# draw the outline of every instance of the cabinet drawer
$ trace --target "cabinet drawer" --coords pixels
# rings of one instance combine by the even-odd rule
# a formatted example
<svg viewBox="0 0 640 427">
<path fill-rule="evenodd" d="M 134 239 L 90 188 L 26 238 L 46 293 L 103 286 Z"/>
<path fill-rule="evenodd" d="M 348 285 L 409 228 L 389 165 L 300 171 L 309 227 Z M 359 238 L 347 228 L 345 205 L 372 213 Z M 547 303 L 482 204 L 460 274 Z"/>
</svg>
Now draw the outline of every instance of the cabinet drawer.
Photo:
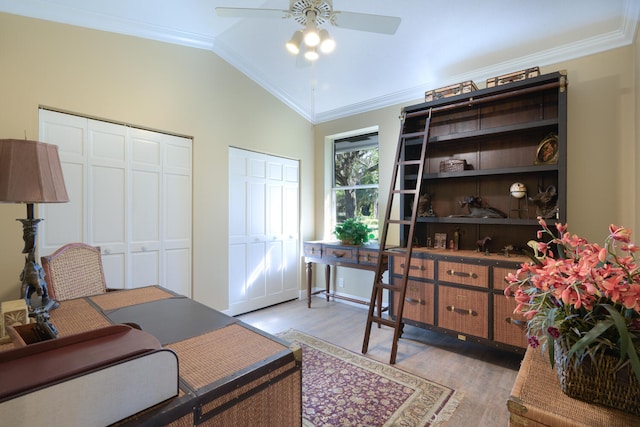
<svg viewBox="0 0 640 427">
<path fill-rule="evenodd" d="M 318 259 L 322 257 L 322 246 L 321 244 L 317 244 L 305 243 L 303 246 L 303 250 L 305 258 L 306 257 L 312 258 L 316 258 Z"/>
<path fill-rule="evenodd" d="M 376 265 L 377 263 L 379 251 L 371 249 L 359 249 L 358 254 L 358 263 L 365 265 Z"/>
<path fill-rule="evenodd" d="M 458 332 L 484 338 L 488 338 L 488 293 L 484 292 L 439 285 L 438 290 L 438 326 Z"/>
<path fill-rule="evenodd" d="M 407 283 L 407 288 L 403 310 L 403 318 L 419 322 L 434 325 L 434 285 L 430 283 L 409 280 Z M 394 291 L 393 300 L 393 313 L 398 314 L 399 293 Z M 402 279 L 397 277 L 393 279 L 394 286 L 400 286 Z"/>
<path fill-rule="evenodd" d="M 495 341 L 523 348 L 526 348 L 528 344 L 526 336 L 526 319 L 520 314 L 514 314 L 513 311 L 517 304 L 514 298 L 508 298 L 501 294 L 493 294 L 494 302 L 493 340 Z"/>
<path fill-rule="evenodd" d="M 438 280 L 454 283 L 488 288 L 488 266 L 476 265 L 458 262 L 438 261 Z"/>
<path fill-rule="evenodd" d="M 322 257 L 325 261 L 334 262 L 357 263 L 356 254 L 356 247 L 346 247 L 336 246 L 338 247 L 324 246 L 324 252 Z"/>
<path fill-rule="evenodd" d="M 429 259 L 412 257 L 411 259 L 409 277 L 419 278 L 433 280 L 434 278 L 434 259 Z M 393 273 L 399 275 L 404 274 L 405 260 L 401 257 L 393 257 Z"/>
<path fill-rule="evenodd" d="M 510 273 L 516 273 L 517 269 L 513 268 L 497 267 L 493 267 L 493 288 L 496 289 L 503 290 L 507 287 L 508 283 L 506 282 L 505 277 Z"/>
</svg>

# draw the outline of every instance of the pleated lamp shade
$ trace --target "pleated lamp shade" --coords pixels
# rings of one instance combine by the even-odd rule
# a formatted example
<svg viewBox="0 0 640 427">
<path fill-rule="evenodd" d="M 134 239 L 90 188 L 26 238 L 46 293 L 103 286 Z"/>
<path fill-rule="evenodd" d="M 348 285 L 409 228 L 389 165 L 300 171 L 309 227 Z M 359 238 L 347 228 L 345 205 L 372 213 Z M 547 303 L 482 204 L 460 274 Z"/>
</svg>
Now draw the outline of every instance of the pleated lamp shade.
<svg viewBox="0 0 640 427">
<path fill-rule="evenodd" d="M 46 203 L 65 202 L 69 201 L 59 158 L 57 146 L 36 141 L 9 139 L 1 139 L 0 144 L 0 202 L 13 203 Z"/>
</svg>

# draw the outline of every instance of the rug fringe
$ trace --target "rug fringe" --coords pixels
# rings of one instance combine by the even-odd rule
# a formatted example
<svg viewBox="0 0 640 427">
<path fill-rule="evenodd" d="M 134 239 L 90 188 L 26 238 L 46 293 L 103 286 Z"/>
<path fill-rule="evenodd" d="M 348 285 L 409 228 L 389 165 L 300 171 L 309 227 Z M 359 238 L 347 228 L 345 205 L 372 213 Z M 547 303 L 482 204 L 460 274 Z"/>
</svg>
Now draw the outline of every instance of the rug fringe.
<svg viewBox="0 0 640 427">
<path fill-rule="evenodd" d="M 445 425 L 449 420 L 456 409 L 463 399 L 464 397 L 464 393 L 455 391 L 453 396 L 447 404 L 436 416 L 437 419 L 431 424 L 431 427 L 436 427 Z"/>
</svg>

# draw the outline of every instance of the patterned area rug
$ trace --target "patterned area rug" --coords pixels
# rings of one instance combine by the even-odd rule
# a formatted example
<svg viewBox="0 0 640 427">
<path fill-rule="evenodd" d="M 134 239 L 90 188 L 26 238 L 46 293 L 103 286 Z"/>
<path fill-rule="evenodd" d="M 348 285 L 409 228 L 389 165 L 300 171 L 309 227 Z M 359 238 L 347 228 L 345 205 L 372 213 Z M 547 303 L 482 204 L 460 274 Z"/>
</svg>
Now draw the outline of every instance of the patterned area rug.
<svg viewBox="0 0 640 427">
<path fill-rule="evenodd" d="M 303 426 L 436 426 L 447 420 L 458 405 L 460 398 L 453 389 L 424 379 L 401 370 L 391 365 L 379 362 L 336 346 L 327 342 L 295 330 L 289 330 L 278 334 L 282 339 L 301 345 L 303 356 L 302 372 L 303 404 Z"/>
</svg>

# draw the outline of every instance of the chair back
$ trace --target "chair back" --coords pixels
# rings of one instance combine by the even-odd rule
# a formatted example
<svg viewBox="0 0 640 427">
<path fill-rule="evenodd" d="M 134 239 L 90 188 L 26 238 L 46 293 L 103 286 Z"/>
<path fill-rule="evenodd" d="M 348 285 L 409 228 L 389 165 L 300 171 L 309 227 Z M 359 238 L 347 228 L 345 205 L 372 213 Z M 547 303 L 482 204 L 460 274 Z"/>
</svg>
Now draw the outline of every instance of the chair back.
<svg viewBox="0 0 640 427">
<path fill-rule="evenodd" d="M 100 248 L 81 243 L 72 243 L 63 246 L 50 255 L 41 257 L 42 266 L 45 273 L 45 281 L 49 291 L 50 297 L 60 301 L 87 296 L 105 293 L 107 289 L 102 263 Z"/>
</svg>

